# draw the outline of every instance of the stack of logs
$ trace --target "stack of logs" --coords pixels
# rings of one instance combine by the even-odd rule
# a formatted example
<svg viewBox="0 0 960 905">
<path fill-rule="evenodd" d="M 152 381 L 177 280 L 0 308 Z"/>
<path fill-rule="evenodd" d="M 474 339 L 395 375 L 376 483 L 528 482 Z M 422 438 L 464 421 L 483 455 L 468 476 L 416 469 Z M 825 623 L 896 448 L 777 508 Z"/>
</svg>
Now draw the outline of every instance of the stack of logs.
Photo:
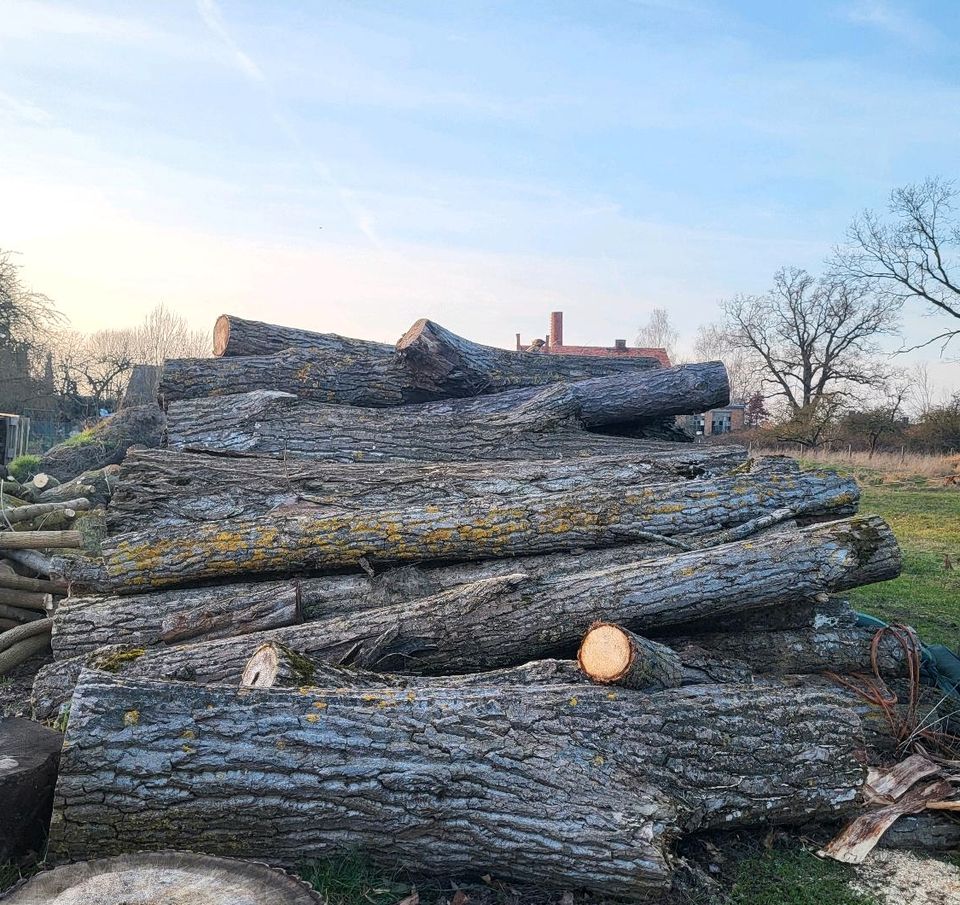
<svg viewBox="0 0 960 905">
<path fill-rule="evenodd" d="M 165 448 L 130 450 L 116 477 L 99 558 L 59 557 L 50 570 L 77 590 L 54 613 L 53 661 L 35 680 L 37 717 L 69 716 L 50 837 L 52 858 L 83 858 L 150 849 L 190 849 L 294 865 L 347 848 L 420 872 L 451 876 L 483 873 L 612 895 L 656 896 L 670 886 L 672 847 L 682 833 L 838 818 L 857 806 L 866 775 L 865 751 L 882 740 L 869 706 L 818 674 L 853 672 L 869 665 L 871 636 L 839 594 L 899 574 L 899 550 L 883 520 L 857 516 L 858 487 L 834 472 L 802 472 L 792 460 L 748 457 L 743 448 L 663 442 L 674 416 L 728 403 L 727 375 L 719 362 L 663 368 L 653 359 L 515 353 L 477 345 L 423 320 L 392 346 L 224 317 L 217 322 L 215 359 L 166 362 L 159 391 L 167 419 Z"/>
<path fill-rule="evenodd" d="M 77 529 L 77 518 L 94 507 L 104 505 L 109 497 L 111 482 L 119 469 L 115 467 L 85 474 L 74 480 L 63 483 L 42 471 L 23 483 L 9 477 L 0 478 L 0 626 L 0 676 L 4 676 L 48 647 L 52 627 L 51 614 L 68 592 L 67 582 L 49 579 L 48 559 L 39 551 L 83 548 L 83 533 Z"/>
</svg>

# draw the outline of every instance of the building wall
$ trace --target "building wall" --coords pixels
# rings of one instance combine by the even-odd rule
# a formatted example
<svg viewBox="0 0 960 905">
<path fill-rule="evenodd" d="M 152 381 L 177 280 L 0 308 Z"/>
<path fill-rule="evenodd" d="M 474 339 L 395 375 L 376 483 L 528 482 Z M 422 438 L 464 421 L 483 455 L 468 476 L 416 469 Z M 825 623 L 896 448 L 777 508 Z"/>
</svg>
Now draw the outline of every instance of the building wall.
<svg viewBox="0 0 960 905">
<path fill-rule="evenodd" d="M 573 345 L 565 345 L 563 334 L 563 312 L 552 312 L 550 319 L 550 331 L 544 339 L 539 339 L 525 346 L 521 341 L 520 334 L 516 334 L 516 349 L 521 352 L 525 347 L 530 351 L 550 354 L 566 354 L 596 356 L 649 357 L 655 358 L 665 367 L 669 367 L 671 363 L 665 349 L 628 347 L 624 339 L 615 340 L 614 345 L 608 347 Z"/>
</svg>

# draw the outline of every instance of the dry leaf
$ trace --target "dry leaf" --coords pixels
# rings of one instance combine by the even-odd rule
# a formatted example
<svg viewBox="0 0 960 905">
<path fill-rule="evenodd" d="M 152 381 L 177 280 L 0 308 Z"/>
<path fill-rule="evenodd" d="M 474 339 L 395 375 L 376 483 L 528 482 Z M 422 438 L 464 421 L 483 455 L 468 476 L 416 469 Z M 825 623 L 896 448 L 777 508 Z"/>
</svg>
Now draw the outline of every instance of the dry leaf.
<svg viewBox="0 0 960 905">
<path fill-rule="evenodd" d="M 410 895 L 397 902 L 396 905 L 419 905 L 419 894 L 415 888 Z"/>
<path fill-rule="evenodd" d="M 454 894 L 451 900 L 451 905 L 465 905 L 470 901 L 468 896 L 461 890 L 457 890 Z"/>
</svg>

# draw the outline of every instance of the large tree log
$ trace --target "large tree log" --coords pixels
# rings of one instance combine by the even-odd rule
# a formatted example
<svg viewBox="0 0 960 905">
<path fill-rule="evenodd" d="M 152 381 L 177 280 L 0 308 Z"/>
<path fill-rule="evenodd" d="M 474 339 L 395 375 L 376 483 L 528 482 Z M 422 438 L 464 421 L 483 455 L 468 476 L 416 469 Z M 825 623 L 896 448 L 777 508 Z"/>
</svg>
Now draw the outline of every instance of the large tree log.
<svg viewBox="0 0 960 905">
<path fill-rule="evenodd" d="M 859 717 L 841 696 L 818 689 L 704 686 L 649 695 L 583 687 L 500 690 L 464 689 L 345 694 L 195 688 L 86 673 L 74 698 L 56 793 L 50 845 L 54 859 L 187 846 L 290 865 L 354 847 L 383 862 L 401 862 L 417 872 L 459 875 L 492 871 L 515 880 L 589 888 L 606 895 L 661 895 L 670 884 L 667 849 L 680 830 L 786 822 L 842 814 L 857 800 L 865 775 L 854 753 L 862 742 Z"/>
<path fill-rule="evenodd" d="M 575 661 L 554 659 L 535 660 L 518 666 L 478 673 L 431 677 L 413 676 L 337 666 L 302 654 L 274 640 L 259 646 L 246 663 L 240 682 L 243 687 L 262 688 L 297 688 L 305 686 L 345 689 L 372 688 L 415 688 L 505 686 L 575 684 L 589 684 L 589 680 L 581 671 Z"/>
<path fill-rule="evenodd" d="M 785 606 L 810 600 L 820 594 L 896 577 L 900 568 L 900 552 L 892 533 L 882 518 L 858 518 L 658 559 L 635 561 L 593 572 L 552 576 L 506 575 L 455 588 L 412 604 L 394 605 L 234 638 L 168 648 L 150 648 L 116 667 L 129 675 L 237 683 L 253 647 L 275 639 L 302 653 L 325 660 L 387 671 L 430 674 L 470 672 L 519 664 L 531 659 L 570 655 L 591 623 L 598 619 L 620 623 L 643 634 L 694 620 L 747 612 L 775 603 Z"/>
<path fill-rule="evenodd" d="M 193 640 L 209 640 L 215 632 L 220 638 L 251 632 L 249 613 L 256 613 L 260 630 L 293 624 L 290 614 L 298 595 L 303 618 L 313 620 L 417 600 L 466 584 L 523 570 L 534 581 L 543 577 L 590 572 L 642 558 L 676 553 L 668 544 L 649 543 L 644 545 L 483 561 L 430 568 L 411 565 L 394 568 L 381 573 L 319 576 L 294 580 L 265 581 L 214 585 L 203 588 L 178 588 L 120 596 L 69 598 L 61 602 L 54 614 L 53 648 L 58 659 L 84 654 L 110 644 L 145 647 L 177 643 L 166 631 L 170 624 L 204 625 L 208 628 Z M 778 619 L 788 611 L 777 610 Z M 803 621 L 789 626 L 803 626 Z"/>
<path fill-rule="evenodd" d="M 210 397 L 215 400 L 232 394 L 265 391 L 292 393 L 300 398 L 340 405 L 377 408 L 411 404 L 440 398 L 437 394 L 423 391 L 412 385 L 404 367 L 395 356 L 353 354 L 317 349 L 290 348 L 273 354 L 242 357 L 167 359 L 164 364 L 159 387 L 161 404 L 168 409 L 174 402 Z"/>
<path fill-rule="evenodd" d="M 396 349 L 392 344 L 343 337 L 337 334 L 323 333 L 244 319 L 233 315 L 224 314 L 218 317 L 214 327 L 214 357 L 258 356 L 279 352 L 294 348 L 336 353 L 345 356 L 381 357 L 385 359 L 393 359 Z"/>
<path fill-rule="evenodd" d="M 0 863 L 15 861 L 30 852 L 39 857 L 44 850 L 63 735 L 26 719 L 0 719 L 0 853 Z"/>
<path fill-rule="evenodd" d="M 279 467 L 274 461 L 255 458 L 232 458 L 167 450 L 135 450 L 126 457 L 108 512 L 108 527 L 112 533 L 151 527 L 170 527 L 210 521 L 223 522 L 270 512 L 281 514 L 306 502 L 317 511 L 363 508 L 389 508 L 463 502 L 477 497 L 508 500 L 531 495 L 542 496 L 586 488 L 662 483 L 720 473 L 743 461 L 745 454 L 739 446 L 720 456 L 712 453 L 725 447 L 707 447 L 673 455 L 660 444 L 638 446 L 630 456 L 597 456 L 560 460 L 429 463 L 393 463 L 376 466 L 292 459 Z"/>
<path fill-rule="evenodd" d="M 549 355 L 520 352 L 481 345 L 468 340 L 427 319 L 419 319 L 398 341 L 396 348 L 417 387 L 446 396 L 468 396 L 561 381 L 578 381 L 621 373 L 627 373 L 660 368 L 657 358 L 626 356 Z"/>
<path fill-rule="evenodd" d="M 129 532 L 108 538 L 101 546 L 106 571 L 114 587 L 157 588 L 234 575 L 290 572 L 300 569 L 334 569 L 358 564 L 361 560 L 388 563 L 429 560 L 450 561 L 522 555 L 620 544 L 652 537 L 706 536 L 784 508 L 809 516 L 841 516 L 854 511 L 859 492 L 855 481 L 830 473 L 795 473 L 783 470 L 778 460 L 768 469 L 760 459 L 750 472 L 703 480 L 603 490 L 591 488 L 544 497 L 527 496 L 504 502 L 480 499 L 424 506 L 325 512 L 307 504 L 256 517 L 182 526 L 172 533 L 162 528 Z"/>
<path fill-rule="evenodd" d="M 515 390 L 467 399 L 446 400 L 384 411 L 355 402 L 328 405 L 329 393 L 300 390 L 296 393 L 273 388 L 246 391 L 250 383 L 233 376 L 224 380 L 223 396 L 202 398 L 169 396 L 167 431 L 168 446 L 227 452 L 308 455 L 349 461 L 355 458 L 440 461 L 499 458 L 552 458 L 571 454 L 573 418 L 589 427 L 707 409 L 728 398 L 727 376 L 723 365 L 718 362 L 586 380 L 579 383 Z M 545 432 L 566 446 L 544 453 L 493 455 L 495 442 L 524 446 L 516 433 Z M 606 442 L 611 452 L 629 448 L 628 438 Z M 204 359 L 215 364 L 233 364 L 247 359 Z M 478 446 L 478 452 L 470 456 L 470 443 Z M 542 444 L 530 443 L 528 449 L 537 450 Z M 587 446 L 590 438 L 581 436 L 580 443 Z"/>
</svg>

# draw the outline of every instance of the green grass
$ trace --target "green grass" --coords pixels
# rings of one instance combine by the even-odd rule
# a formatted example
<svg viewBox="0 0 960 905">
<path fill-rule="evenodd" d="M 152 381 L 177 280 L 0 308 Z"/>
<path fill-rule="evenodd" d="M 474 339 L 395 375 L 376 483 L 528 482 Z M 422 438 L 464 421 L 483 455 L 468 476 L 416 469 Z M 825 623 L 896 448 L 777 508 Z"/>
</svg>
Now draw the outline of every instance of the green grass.
<svg viewBox="0 0 960 905">
<path fill-rule="evenodd" d="M 775 849 L 745 860 L 738 865 L 737 875 L 731 891 L 731 905 L 878 905 L 876 898 L 854 893 L 847 884 L 852 874 L 851 868 L 833 861 L 822 860 L 804 851 Z"/>
<path fill-rule="evenodd" d="M 924 486 L 920 484 L 867 484 L 863 484 L 860 513 L 881 515 L 891 526 L 903 550 L 903 571 L 899 579 L 857 589 L 850 594 L 851 601 L 857 608 L 890 622 L 900 621 L 912 624 L 926 643 L 943 643 L 953 649 L 960 648 L 960 489 L 953 487 Z M 952 570 L 945 568 L 945 556 L 950 556 L 955 566 Z"/>
<path fill-rule="evenodd" d="M 411 892 L 410 884 L 403 883 L 374 867 L 358 854 L 350 854 L 305 865 L 299 872 L 301 877 L 325 897 L 329 905 L 392 905 Z"/>
<path fill-rule="evenodd" d="M 20 483 L 24 483 L 28 481 L 40 471 L 41 459 L 38 455 L 27 454 L 18 456 L 11 461 L 7 467 L 9 475 L 15 480 Z"/>
<path fill-rule="evenodd" d="M 95 428 L 88 428 L 80 432 L 65 439 L 58 444 L 59 447 L 68 447 L 68 448 L 85 446 L 93 443 L 98 442 L 97 432 Z"/>
</svg>

